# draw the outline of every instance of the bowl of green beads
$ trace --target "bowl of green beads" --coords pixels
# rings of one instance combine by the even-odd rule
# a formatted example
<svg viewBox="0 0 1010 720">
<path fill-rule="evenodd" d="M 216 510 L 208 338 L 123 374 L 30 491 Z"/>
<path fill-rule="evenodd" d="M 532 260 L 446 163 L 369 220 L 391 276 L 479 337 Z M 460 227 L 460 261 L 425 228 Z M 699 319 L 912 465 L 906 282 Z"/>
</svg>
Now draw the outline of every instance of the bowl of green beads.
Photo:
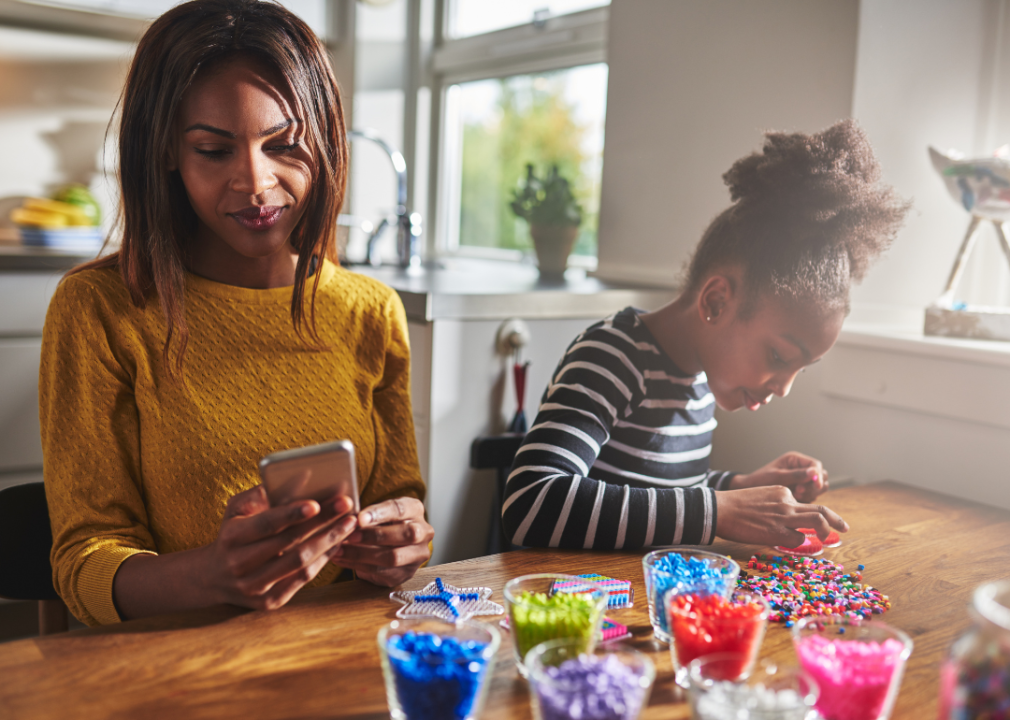
<svg viewBox="0 0 1010 720">
<path fill-rule="evenodd" d="M 547 573 L 519 576 L 505 584 L 504 593 L 516 664 L 521 675 L 528 676 L 523 660 L 530 649 L 549 640 L 567 638 L 576 640 L 585 653 L 592 652 L 600 635 L 603 618 L 609 597 L 608 588 L 571 575 Z M 582 592 L 556 592 L 555 587 L 564 583 L 575 583 L 585 588 Z"/>
</svg>

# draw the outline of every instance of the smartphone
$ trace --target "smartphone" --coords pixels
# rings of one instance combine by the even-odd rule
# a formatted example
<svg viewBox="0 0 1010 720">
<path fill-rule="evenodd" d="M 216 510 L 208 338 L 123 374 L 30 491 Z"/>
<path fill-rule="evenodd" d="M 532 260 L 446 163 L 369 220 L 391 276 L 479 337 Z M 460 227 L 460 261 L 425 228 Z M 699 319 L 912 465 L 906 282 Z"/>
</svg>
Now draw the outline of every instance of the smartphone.
<svg viewBox="0 0 1010 720">
<path fill-rule="evenodd" d="M 321 502 L 339 494 L 349 496 L 354 502 L 353 513 L 359 513 L 360 507 L 357 485 L 353 445 L 348 439 L 273 453 L 260 460 L 259 469 L 262 482 L 272 507 L 300 500 L 312 499 Z"/>
</svg>

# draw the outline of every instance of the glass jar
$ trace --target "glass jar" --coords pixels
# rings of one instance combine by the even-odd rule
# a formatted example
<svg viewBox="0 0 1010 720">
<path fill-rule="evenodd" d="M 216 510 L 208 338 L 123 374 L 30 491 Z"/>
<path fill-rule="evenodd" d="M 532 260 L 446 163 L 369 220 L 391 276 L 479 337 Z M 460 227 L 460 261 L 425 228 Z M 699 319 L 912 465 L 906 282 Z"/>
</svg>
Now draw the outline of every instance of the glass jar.
<svg viewBox="0 0 1010 720">
<path fill-rule="evenodd" d="M 1010 720 L 1010 579 L 981 585 L 974 593 L 970 614 L 974 622 L 973 627 L 953 644 L 941 669 L 940 720 Z"/>
</svg>

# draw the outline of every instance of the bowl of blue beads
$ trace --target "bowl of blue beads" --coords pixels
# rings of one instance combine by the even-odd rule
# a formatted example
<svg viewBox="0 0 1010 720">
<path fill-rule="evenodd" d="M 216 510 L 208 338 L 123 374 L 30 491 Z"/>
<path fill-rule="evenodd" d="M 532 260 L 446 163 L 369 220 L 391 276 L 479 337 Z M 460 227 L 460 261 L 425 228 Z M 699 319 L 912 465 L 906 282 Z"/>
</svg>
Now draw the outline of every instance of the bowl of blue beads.
<svg viewBox="0 0 1010 720">
<path fill-rule="evenodd" d="M 717 594 L 728 599 L 735 589 L 741 567 L 729 557 L 697 549 L 661 549 L 649 553 L 643 557 L 643 568 L 650 620 L 657 638 L 668 643 L 672 641 L 664 608 L 670 594 L 691 594 L 701 596 Z"/>
<path fill-rule="evenodd" d="M 535 720 L 635 720 L 647 703 L 655 676 L 654 664 L 646 655 L 620 644 L 599 646 L 589 653 L 576 639 L 564 638 L 541 643 L 527 653 L 524 663 L 529 672 L 531 703 Z"/>
<path fill-rule="evenodd" d="M 380 630 L 378 641 L 391 717 L 395 720 L 464 720 L 477 717 L 483 704 L 489 679 L 493 671 L 495 655 L 500 643 L 500 636 L 495 627 L 474 621 L 450 623 L 432 619 L 395 620 Z"/>
</svg>

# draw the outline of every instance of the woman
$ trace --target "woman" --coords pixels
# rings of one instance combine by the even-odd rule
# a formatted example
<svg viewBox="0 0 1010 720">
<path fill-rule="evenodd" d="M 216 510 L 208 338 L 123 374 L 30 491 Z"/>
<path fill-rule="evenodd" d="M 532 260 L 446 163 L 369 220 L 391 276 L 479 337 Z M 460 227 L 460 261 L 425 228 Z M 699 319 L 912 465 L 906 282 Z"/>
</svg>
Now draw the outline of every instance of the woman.
<svg viewBox="0 0 1010 720">
<path fill-rule="evenodd" d="M 302 586 L 330 583 L 346 568 L 379 585 L 397 585 L 428 559 L 432 528 L 425 522 L 409 399 L 409 353 L 404 312 L 393 290 L 333 264 L 335 224 L 347 181 L 347 148 L 339 93 L 323 47 L 304 23 L 277 4 L 249 0 L 202 0 L 178 6 L 154 22 L 139 44 L 123 94 L 119 141 L 122 249 L 69 273 L 52 300 L 44 329 L 40 385 L 44 472 L 52 524 L 54 584 L 74 614 L 90 625 L 225 602 L 263 610 L 283 606 Z M 268 453 L 340 438 L 355 443 L 362 512 L 354 516 L 347 496 L 270 507 L 257 479 L 257 461 Z"/>
</svg>

